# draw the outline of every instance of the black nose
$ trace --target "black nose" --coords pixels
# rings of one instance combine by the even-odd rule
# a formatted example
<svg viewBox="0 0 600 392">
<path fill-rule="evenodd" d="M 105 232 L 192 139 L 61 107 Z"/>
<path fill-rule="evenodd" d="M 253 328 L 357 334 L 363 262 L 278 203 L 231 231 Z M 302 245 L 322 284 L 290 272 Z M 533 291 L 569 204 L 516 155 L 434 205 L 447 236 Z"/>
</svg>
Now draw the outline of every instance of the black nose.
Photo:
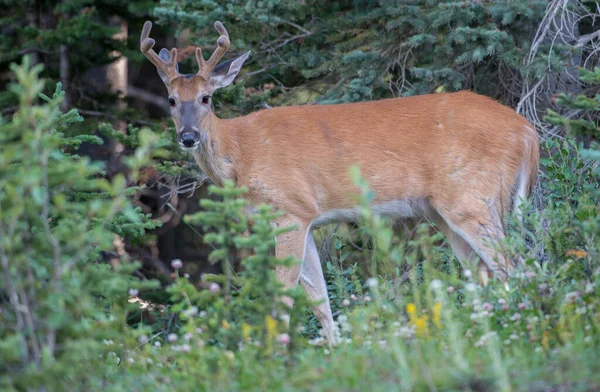
<svg viewBox="0 0 600 392">
<path fill-rule="evenodd" d="M 180 141 L 183 146 L 189 148 L 193 147 L 198 140 L 198 136 L 197 133 L 192 131 L 193 132 L 183 132 L 180 136 Z"/>
</svg>

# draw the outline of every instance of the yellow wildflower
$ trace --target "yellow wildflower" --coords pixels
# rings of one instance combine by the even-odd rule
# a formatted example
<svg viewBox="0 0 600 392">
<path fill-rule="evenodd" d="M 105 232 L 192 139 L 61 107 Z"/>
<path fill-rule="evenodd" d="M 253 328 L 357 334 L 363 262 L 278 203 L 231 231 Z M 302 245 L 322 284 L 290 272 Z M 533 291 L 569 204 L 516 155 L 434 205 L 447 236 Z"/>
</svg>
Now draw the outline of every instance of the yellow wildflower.
<svg viewBox="0 0 600 392">
<path fill-rule="evenodd" d="M 277 334 L 277 321 L 269 315 L 265 316 L 265 323 L 267 334 L 269 338 L 269 339 L 273 337 Z"/>
<path fill-rule="evenodd" d="M 442 326 L 441 317 L 442 305 L 440 302 L 437 302 L 433 305 L 432 310 L 432 320 L 434 324 L 437 328 L 441 328 Z"/>
<path fill-rule="evenodd" d="M 415 326 L 416 332 L 415 330 L 416 335 L 420 337 L 424 337 L 428 335 L 429 330 L 428 329 L 428 316 L 424 315 L 422 316 L 417 316 L 417 308 L 414 303 L 410 303 L 406 305 L 406 311 L 409 317 L 410 323 Z"/>
<path fill-rule="evenodd" d="M 230 325 L 227 320 L 222 320 L 222 324 L 221 322 L 223 328 L 226 329 L 230 329 Z"/>
<path fill-rule="evenodd" d="M 428 326 L 428 318 L 425 314 L 424 316 L 418 317 L 412 322 L 415 326 L 416 330 L 415 332 L 416 336 L 420 337 L 424 337 L 428 336 L 429 331 Z"/>
<path fill-rule="evenodd" d="M 250 325 L 246 323 L 243 323 L 242 328 L 242 336 L 244 341 L 245 341 L 249 340 L 250 336 L 251 330 L 252 329 Z"/>
</svg>

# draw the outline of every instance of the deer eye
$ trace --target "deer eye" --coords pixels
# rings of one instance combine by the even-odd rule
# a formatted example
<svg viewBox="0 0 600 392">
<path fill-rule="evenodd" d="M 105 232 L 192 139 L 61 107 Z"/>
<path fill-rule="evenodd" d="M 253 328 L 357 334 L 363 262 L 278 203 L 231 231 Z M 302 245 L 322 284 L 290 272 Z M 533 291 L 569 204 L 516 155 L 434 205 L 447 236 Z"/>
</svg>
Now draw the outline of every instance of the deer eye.
<svg viewBox="0 0 600 392">
<path fill-rule="evenodd" d="M 211 97 L 212 96 L 206 95 L 202 97 L 202 103 L 204 104 L 208 104 Z"/>
<path fill-rule="evenodd" d="M 176 103 L 174 98 L 170 97 L 169 96 L 168 101 L 171 107 L 175 106 Z"/>
</svg>

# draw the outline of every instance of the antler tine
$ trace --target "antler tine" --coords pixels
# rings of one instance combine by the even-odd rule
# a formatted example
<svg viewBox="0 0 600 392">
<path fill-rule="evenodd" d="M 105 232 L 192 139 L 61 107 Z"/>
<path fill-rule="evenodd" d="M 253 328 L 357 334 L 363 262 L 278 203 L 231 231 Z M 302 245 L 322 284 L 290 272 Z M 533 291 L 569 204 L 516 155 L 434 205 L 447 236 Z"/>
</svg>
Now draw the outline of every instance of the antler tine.
<svg viewBox="0 0 600 392">
<path fill-rule="evenodd" d="M 216 21 L 214 26 L 221 35 L 217 41 L 217 47 L 207 62 L 203 59 L 201 47 L 196 49 L 196 57 L 199 67 L 198 75 L 207 80 L 211 72 L 218 63 L 229 48 L 230 44 L 229 35 L 223 24 L 219 21 Z"/>
<path fill-rule="evenodd" d="M 150 32 L 153 24 L 149 21 L 146 21 L 143 27 L 140 40 L 140 49 L 143 54 L 160 70 L 167 76 L 169 82 L 173 79 L 180 76 L 180 75 L 176 68 L 177 60 L 177 49 L 175 48 L 171 49 L 171 57 L 169 62 L 164 61 L 153 49 L 155 44 L 155 40 L 149 37 Z"/>
</svg>

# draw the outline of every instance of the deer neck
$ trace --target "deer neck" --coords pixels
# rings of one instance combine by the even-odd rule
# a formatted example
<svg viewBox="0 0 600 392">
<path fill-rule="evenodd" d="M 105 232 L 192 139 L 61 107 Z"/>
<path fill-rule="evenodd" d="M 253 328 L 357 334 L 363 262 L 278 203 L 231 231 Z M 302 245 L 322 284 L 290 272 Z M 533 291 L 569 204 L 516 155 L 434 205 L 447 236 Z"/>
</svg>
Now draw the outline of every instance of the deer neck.
<svg viewBox="0 0 600 392">
<path fill-rule="evenodd" d="M 225 122 L 220 119 L 212 112 L 204 121 L 201 125 L 201 138 L 199 146 L 194 150 L 193 155 L 196 162 L 204 173 L 217 185 L 222 186 L 225 180 L 230 179 L 235 180 L 235 169 L 232 158 L 235 154 L 235 138 L 230 127 L 226 126 Z"/>
</svg>

